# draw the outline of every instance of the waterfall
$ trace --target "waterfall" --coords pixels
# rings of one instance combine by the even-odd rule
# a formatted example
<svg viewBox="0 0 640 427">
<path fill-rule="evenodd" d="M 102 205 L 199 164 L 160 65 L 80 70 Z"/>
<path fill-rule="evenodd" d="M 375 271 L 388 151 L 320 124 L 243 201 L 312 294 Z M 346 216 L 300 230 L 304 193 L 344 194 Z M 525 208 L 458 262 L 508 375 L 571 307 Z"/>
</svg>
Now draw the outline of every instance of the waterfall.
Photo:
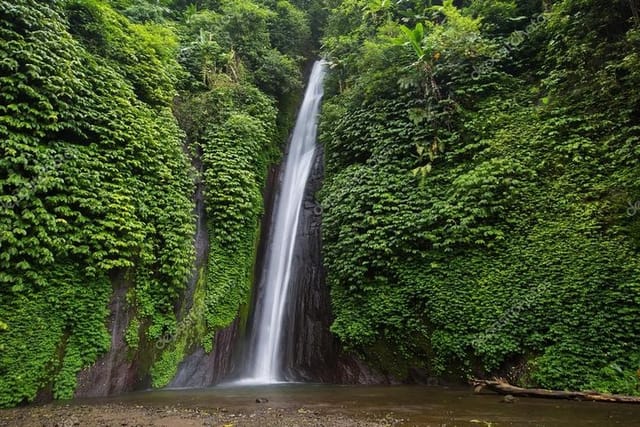
<svg viewBox="0 0 640 427">
<path fill-rule="evenodd" d="M 291 274 L 296 243 L 296 239 L 305 188 L 312 167 L 316 149 L 317 121 L 323 93 L 323 81 L 325 73 L 325 64 L 319 61 L 314 64 L 290 142 L 288 153 L 284 162 L 284 170 L 270 231 L 264 266 L 259 283 L 260 295 L 256 303 L 250 344 L 248 362 L 243 383 L 265 384 L 283 381 L 282 366 L 282 338 L 286 311 L 290 306 L 289 302 Z"/>
</svg>

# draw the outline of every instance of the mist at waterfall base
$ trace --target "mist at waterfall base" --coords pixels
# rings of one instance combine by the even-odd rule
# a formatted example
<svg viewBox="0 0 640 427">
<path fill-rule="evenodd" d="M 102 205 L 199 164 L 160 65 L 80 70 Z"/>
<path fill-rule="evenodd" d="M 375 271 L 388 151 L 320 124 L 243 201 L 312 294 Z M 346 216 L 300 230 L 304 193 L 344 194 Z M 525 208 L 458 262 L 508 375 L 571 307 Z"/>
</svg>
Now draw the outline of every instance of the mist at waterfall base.
<svg viewBox="0 0 640 427">
<path fill-rule="evenodd" d="M 291 138 L 289 148 L 284 163 L 284 169 L 276 202 L 276 206 L 269 233 L 269 239 L 255 303 L 248 349 L 246 351 L 244 371 L 234 384 L 253 385 L 278 383 L 288 380 L 283 376 L 282 363 L 282 336 L 286 319 L 285 312 L 290 306 L 292 279 L 292 271 L 301 210 L 306 186 L 311 172 L 316 151 L 317 123 L 323 92 L 323 83 L 326 65 L 321 61 L 317 61 L 314 65 Z"/>
</svg>

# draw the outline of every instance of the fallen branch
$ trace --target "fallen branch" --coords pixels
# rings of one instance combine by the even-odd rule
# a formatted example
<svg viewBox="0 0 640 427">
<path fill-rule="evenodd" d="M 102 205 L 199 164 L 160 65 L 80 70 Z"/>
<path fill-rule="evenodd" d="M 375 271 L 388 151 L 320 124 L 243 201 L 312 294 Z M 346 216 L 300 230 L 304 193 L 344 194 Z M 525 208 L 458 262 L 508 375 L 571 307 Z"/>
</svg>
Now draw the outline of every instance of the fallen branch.
<svg viewBox="0 0 640 427">
<path fill-rule="evenodd" d="M 512 385 L 503 380 L 488 380 L 472 379 L 471 384 L 475 386 L 475 391 L 480 392 L 484 387 L 499 394 L 523 397 L 547 398 L 552 399 L 567 399 L 606 402 L 623 403 L 631 403 L 640 404 L 640 397 L 623 395 L 607 394 L 592 392 L 563 391 L 532 388 L 523 388 Z"/>
</svg>

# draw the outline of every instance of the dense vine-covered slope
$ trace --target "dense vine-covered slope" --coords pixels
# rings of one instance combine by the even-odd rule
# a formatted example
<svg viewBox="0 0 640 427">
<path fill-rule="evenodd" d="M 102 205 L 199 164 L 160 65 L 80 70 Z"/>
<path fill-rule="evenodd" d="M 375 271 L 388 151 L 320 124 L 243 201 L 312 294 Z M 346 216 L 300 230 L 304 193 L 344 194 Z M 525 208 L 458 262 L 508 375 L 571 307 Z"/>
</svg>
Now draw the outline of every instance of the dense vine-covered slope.
<svg viewBox="0 0 640 427">
<path fill-rule="evenodd" d="M 174 2 L 71 0 L 45 2 L 21 0 L 0 2 L 0 407 L 33 400 L 41 390 L 58 398 L 73 397 L 77 374 L 108 351 L 112 342 L 107 326 L 112 289 L 126 289 L 127 310 L 134 312 L 126 329 L 127 356 L 156 387 L 169 383 L 185 353 L 196 344 L 211 350 L 215 331 L 231 322 L 248 298 L 262 203 L 261 192 L 269 162 L 275 161 L 289 118 L 287 112 L 299 88 L 302 54 L 311 43 L 307 15 L 289 2 L 199 2 L 198 6 Z M 194 273 L 195 191 L 203 185 L 210 247 L 190 304 L 185 302 L 186 288 Z M 298 29 L 294 37 L 278 31 L 287 26 Z"/>
<path fill-rule="evenodd" d="M 640 26 L 636 1 L 557 0 L 552 2 L 475 0 L 456 6 L 449 0 L 437 7 L 422 1 L 351 1 L 333 2 L 323 46 L 334 67 L 322 119 L 322 141 L 327 150 L 327 178 L 323 189 L 325 257 L 336 318 L 333 329 L 343 342 L 386 371 L 407 379 L 412 367 L 436 376 L 507 375 L 514 381 L 554 388 L 591 389 L 628 393 L 640 393 L 640 254 Z"/>
<path fill-rule="evenodd" d="M 158 71 L 132 67 L 126 70 L 132 75 L 131 81 L 106 58 L 91 54 L 69 34 L 60 6 L 37 2 L 1 2 L 2 48 L 2 148 L 0 176 L 2 180 L 1 241 L 2 249 L 0 317 L 3 321 L 0 402 L 5 404 L 32 399 L 42 386 L 51 382 L 56 397 L 70 397 L 74 391 L 75 374 L 110 346 L 105 324 L 112 278 L 125 271 L 127 279 L 136 282 L 131 293 L 145 314 L 154 315 L 153 324 L 159 329 L 172 322 L 171 308 L 190 271 L 192 262 L 191 178 L 189 164 L 181 149 L 181 133 L 164 100 L 172 95 L 162 88 L 171 75 L 171 64 L 154 55 Z M 121 30 L 153 38 L 152 29 L 122 25 Z M 138 37 L 136 49 L 151 51 L 153 41 Z M 136 97 L 135 89 L 156 91 Z M 124 46 L 112 46 L 114 56 Z"/>
</svg>

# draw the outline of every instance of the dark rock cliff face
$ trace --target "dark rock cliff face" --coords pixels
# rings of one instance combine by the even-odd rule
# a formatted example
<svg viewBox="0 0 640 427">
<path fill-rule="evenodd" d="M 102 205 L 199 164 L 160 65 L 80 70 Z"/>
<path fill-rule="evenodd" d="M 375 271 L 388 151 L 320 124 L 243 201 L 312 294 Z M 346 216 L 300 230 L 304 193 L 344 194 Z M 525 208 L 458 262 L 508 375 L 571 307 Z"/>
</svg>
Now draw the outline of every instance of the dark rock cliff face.
<svg viewBox="0 0 640 427">
<path fill-rule="evenodd" d="M 175 376 L 168 386 L 173 388 L 204 387 L 219 382 L 229 368 L 233 358 L 232 346 L 236 339 L 239 323 L 237 319 L 230 327 L 217 332 L 214 338 L 214 351 L 208 353 L 200 346 L 196 346 L 189 351 L 187 355 L 179 365 Z M 193 304 L 194 293 L 199 281 L 207 278 L 200 278 L 200 272 L 206 271 L 205 267 L 208 259 L 209 241 L 206 216 L 206 209 L 204 201 L 204 184 L 199 182 L 196 194 L 196 213 L 198 220 L 196 238 L 196 264 L 195 273 L 186 292 L 182 305 L 182 313 L 187 313 Z M 194 160 L 194 166 L 202 173 L 202 165 L 201 160 L 202 154 L 200 146 Z"/>
<path fill-rule="evenodd" d="M 194 194 L 196 223 L 195 248 L 195 263 L 194 270 L 181 303 L 179 312 L 183 315 L 189 312 L 193 304 L 194 295 L 197 285 L 201 278 L 200 275 L 208 260 L 209 246 L 209 239 L 207 225 L 207 220 L 204 191 L 204 183 L 201 177 L 203 176 L 202 151 L 202 147 L 196 144 L 196 154 L 192 160 L 192 165 L 199 173 L 200 178 L 196 184 L 196 189 Z"/>
<path fill-rule="evenodd" d="M 322 260 L 321 231 L 322 208 L 315 199 L 315 195 L 322 185 L 323 173 L 323 150 L 319 146 L 314 162 L 314 166 L 306 187 L 296 244 L 296 252 L 292 274 L 291 303 L 287 309 L 286 324 L 284 334 L 285 357 L 282 362 L 287 378 L 292 380 L 334 383 L 355 383 L 359 384 L 388 383 L 390 379 L 373 371 L 357 359 L 344 353 L 329 329 L 332 320 L 329 291 L 325 283 L 325 272 Z M 238 378 L 245 370 L 250 351 L 249 344 L 252 327 L 257 327 L 251 314 L 247 322 L 249 331 L 241 330 L 241 318 L 229 327 L 216 334 L 214 350 L 208 355 L 199 347 L 181 363 L 178 374 L 169 386 L 176 387 L 202 387 Z M 255 305 L 261 302 L 260 276 L 264 268 L 265 258 L 269 243 L 269 231 L 273 218 L 275 203 L 281 177 L 281 167 L 273 167 L 269 174 L 264 194 L 265 214 L 262 221 L 261 236 L 254 272 L 255 282 L 250 313 L 256 313 Z"/>
<path fill-rule="evenodd" d="M 314 164 L 305 191 L 296 240 L 296 246 L 291 275 L 292 285 L 285 321 L 284 338 L 285 358 L 283 362 L 285 370 L 289 377 L 296 379 L 320 381 L 332 381 L 331 374 L 337 349 L 334 340 L 328 332 L 330 321 L 329 293 L 324 284 L 324 271 L 321 254 L 321 228 L 322 208 L 316 201 L 314 196 L 321 186 L 323 174 L 323 153 L 317 149 Z"/>
<path fill-rule="evenodd" d="M 143 346 L 134 352 L 130 351 L 125 340 L 125 332 L 135 312 L 126 301 L 126 293 L 131 284 L 126 282 L 124 274 L 113 279 L 114 291 L 109 307 L 110 313 L 108 328 L 112 338 L 109 351 L 93 365 L 78 374 L 78 385 L 76 389 L 76 397 L 93 397 L 106 396 L 150 387 L 151 383 L 149 369 L 158 349 L 141 340 Z M 206 212 L 204 201 L 204 187 L 202 182 L 198 182 L 194 194 L 195 215 L 197 219 L 194 243 L 196 255 L 193 274 L 187 285 L 182 299 L 177 308 L 179 319 L 192 308 L 195 290 L 200 279 L 200 273 L 207 262 L 209 246 Z M 196 348 L 193 353 L 183 362 L 190 368 L 183 372 L 179 372 L 180 379 L 187 377 L 186 373 L 200 362 L 197 356 L 204 355 L 204 350 Z M 202 171 L 201 152 L 192 158 L 192 166 L 197 170 Z M 220 341 L 225 341 L 225 331 L 220 331 Z M 184 384 L 171 384 L 175 386 L 192 386 L 184 379 Z M 201 384 L 194 382 L 194 387 L 211 384 L 211 382 Z M 203 369 L 207 369 L 204 362 Z"/>
<path fill-rule="evenodd" d="M 135 357 L 130 358 L 125 339 L 125 331 L 133 315 L 133 311 L 128 305 L 126 299 L 127 284 L 123 277 L 117 277 L 114 281 L 114 292 L 109 306 L 111 314 L 108 323 L 108 328 L 111 334 L 111 348 L 106 354 L 99 358 L 95 364 L 79 373 L 77 377 L 78 383 L 75 393 L 76 397 L 96 397 L 112 395 L 148 386 L 150 379 L 144 374 L 141 362 Z"/>
<path fill-rule="evenodd" d="M 205 387 L 219 383 L 227 377 L 229 372 L 233 371 L 234 363 L 234 349 L 239 333 L 239 322 L 237 318 L 231 326 L 220 331 L 215 336 L 214 350 L 207 354 L 202 347 L 198 347 L 182 361 L 178 368 L 178 372 L 169 385 L 170 388 L 192 388 Z"/>
<path fill-rule="evenodd" d="M 313 168 L 306 187 L 298 232 L 293 266 L 290 305 L 287 309 L 286 325 L 284 333 L 285 359 L 282 364 L 289 379 L 331 383 L 388 383 L 389 379 L 375 372 L 355 358 L 344 353 L 339 344 L 329 330 L 332 320 L 329 288 L 325 284 L 325 272 L 322 256 L 322 208 L 314 196 L 321 187 L 324 174 L 324 152 L 322 147 L 317 147 Z"/>
<path fill-rule="evenodd" d="M 180 363 L 177 374 L 168 387 L 205 387 L 231 379 L 242 371 L 243 365 L 242 357 L 246 333 L 241 327 L 244 322 L 238 317 L 233 324 L 217 333 L 214 339 L 214 348 L 212 352 L 207 354 L 202 347 L 197 347 Z M 274 166 L 269 170 L 263 195 L 265 202 L 265 213 L 262 220 L 260 241 L 258 246 L 256 263 L 254 269 L 254 277 L 258 280 L 264 264 L 264 256 L 268 239 L 270 223 L 277 189 L 280 170 L 279 166 Z"/>
</svg>

